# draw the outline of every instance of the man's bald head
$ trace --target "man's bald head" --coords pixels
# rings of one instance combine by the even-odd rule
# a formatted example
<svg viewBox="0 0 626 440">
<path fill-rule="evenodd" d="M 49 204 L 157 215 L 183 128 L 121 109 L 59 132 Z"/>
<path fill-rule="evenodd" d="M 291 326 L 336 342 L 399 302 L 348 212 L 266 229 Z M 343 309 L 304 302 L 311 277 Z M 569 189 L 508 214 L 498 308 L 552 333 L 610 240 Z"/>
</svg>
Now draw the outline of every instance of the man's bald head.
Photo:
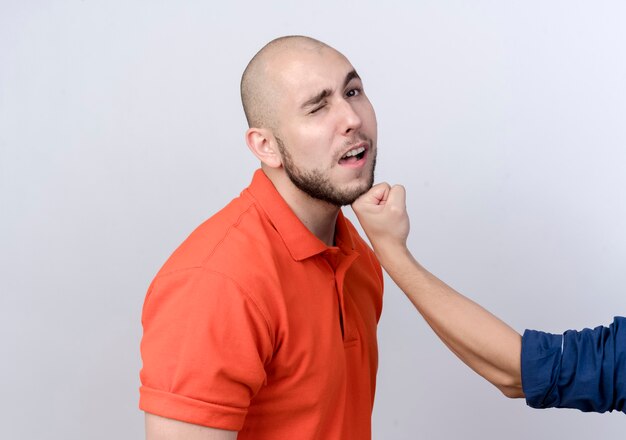
<svg viewBox="0 0 626 440">
<path fill-rule="evenodd" d="M 274 129 L 276 124 L 275 105 L 276 99 L 280 97 L 281 89 L 276 73 L 276 62 L 283 57 L 296 54 L 301 51 L 311 50 L 318 51 L 329 46 L 324 43 L 312 38 L 304 36 L 285 36 L 273 40 L 264 46 L 251 60 L 244 71 L 241 81 L 241 97 L 244 111 L 249 127 Z"/>
</svg>

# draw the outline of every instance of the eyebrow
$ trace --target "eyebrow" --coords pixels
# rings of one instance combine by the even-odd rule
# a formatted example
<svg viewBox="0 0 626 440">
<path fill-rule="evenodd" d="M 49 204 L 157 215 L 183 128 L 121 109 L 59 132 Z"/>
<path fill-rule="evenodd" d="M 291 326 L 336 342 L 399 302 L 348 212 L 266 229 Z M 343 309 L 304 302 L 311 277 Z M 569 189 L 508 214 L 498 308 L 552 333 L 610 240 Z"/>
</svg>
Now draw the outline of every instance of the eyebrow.
<svg viewBox="0 0 626 440">
<path fill-rule="evenodd" d="M 326 88 L 303 103 L 301 107 L 303 109 L 320 103 L 326 98 L 332 94 L 332 89 Z M 344 88 L 354 79 L 360 79 L 360 77 L 356 71 L 357 70 L 351 70 L 346 76 L 344 80 L 343 87 Z"/>
</svg>

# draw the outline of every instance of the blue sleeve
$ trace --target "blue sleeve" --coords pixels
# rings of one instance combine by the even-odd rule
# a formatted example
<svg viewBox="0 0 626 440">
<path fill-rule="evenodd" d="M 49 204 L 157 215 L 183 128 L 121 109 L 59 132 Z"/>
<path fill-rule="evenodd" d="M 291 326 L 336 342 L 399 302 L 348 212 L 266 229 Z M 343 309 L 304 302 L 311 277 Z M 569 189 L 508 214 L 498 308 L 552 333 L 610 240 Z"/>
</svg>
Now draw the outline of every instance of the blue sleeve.
<svg viewBox="0 0 626 440">
<path fill-rule="evenodd" d="M 562 336 L 526 329 L 522 339 L 521 367 L 522 373 L 522 385 L 528 405 L 534 408 L 573 408 L 588 412 L 602 412 L 615 410 L 626 412 L 626 317 L 615 317 L 613 323 L 608 327 L 600 327 L 580 331 L 568 330 Z"/>
</svg>

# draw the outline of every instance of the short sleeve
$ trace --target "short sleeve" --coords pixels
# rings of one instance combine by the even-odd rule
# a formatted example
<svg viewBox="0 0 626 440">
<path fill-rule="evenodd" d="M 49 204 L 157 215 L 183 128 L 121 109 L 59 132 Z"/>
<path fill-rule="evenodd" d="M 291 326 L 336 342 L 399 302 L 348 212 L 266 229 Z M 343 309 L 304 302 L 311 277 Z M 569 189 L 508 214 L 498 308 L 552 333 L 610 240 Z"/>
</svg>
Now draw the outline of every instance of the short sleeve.
<svg viewBox="0 0 626 440">
<path fill-rule="evenodd" d="M 617 317 L 609 327 L 598 327 L 580 331 L 568 330 L 562 336 L 530 330 L 525 331 L 522 342 L 522 383 L 528 405 L 535 408 L 574 408 L 583 411 L 603 412 L 613 410 L 624 411 L 626 398 L 626 323 L 624 318 Z"/>
<path fill-rule="evenodd" d="M 233 281 L 223 275 L 200 268 L 196 268 L 158 276 L 151 286 L 145 301 L 142 315 L 143 335 L 141 346 L 143 366 L 141 371 L 140 408 L 149 413 L 194 424 L 229 430 L 241 430 L 251 400 L 266 381 L 265 366 L 271 358 L 272 350 L 269 321 L 262 308 Z"/>
</svg>

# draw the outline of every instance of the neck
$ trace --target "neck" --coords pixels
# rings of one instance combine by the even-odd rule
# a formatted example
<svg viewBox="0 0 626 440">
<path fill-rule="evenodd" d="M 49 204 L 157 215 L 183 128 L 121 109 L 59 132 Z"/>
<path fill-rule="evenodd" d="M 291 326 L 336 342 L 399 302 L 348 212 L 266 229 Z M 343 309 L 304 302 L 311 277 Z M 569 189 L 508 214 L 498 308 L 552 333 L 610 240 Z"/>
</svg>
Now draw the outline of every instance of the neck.
<svg viewBox="0 0 626 440">
<path fill-rule="evenodd" d="M 301 222 L 319 239 L 328 246 L 334 246 L 335 227 L 337 218 L 340 208 L 336 206 L 318 199 L 313 198 L 296 187 L 282 170 L 266 169 L 264 166 L 263 170 L 268 177 L 272 182 L 279 193 Z"/>
</svg>

